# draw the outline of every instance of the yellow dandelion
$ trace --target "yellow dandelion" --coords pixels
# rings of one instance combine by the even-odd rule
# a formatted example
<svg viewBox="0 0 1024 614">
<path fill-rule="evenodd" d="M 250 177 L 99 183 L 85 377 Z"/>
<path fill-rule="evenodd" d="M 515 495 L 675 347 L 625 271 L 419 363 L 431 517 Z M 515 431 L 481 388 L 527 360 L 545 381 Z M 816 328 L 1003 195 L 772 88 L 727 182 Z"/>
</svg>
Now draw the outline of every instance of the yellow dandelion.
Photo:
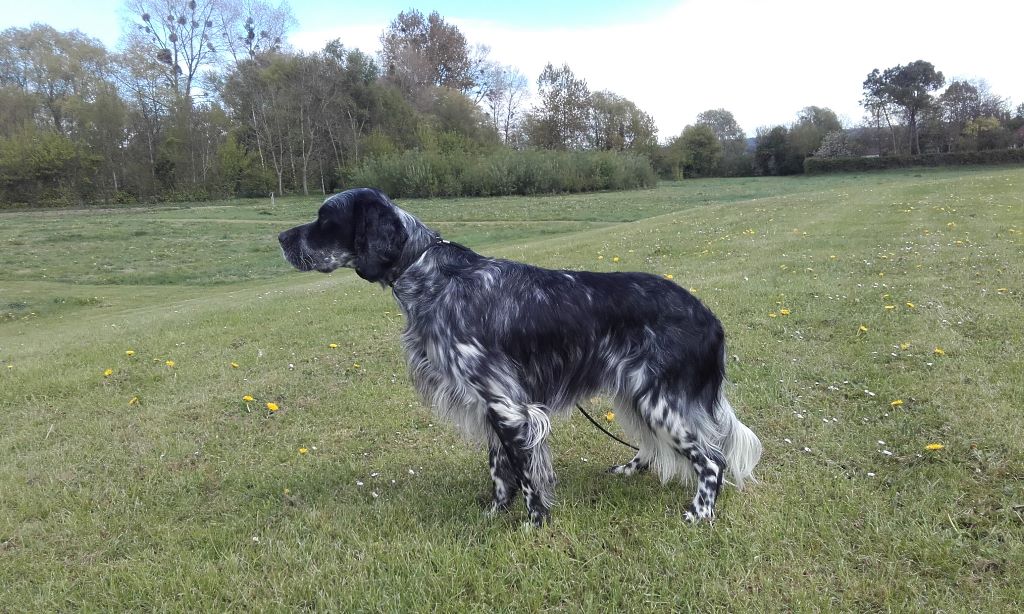
<svg viewBox="0 0 1024 614">
<path fill-rule="evenodd" d="M 914 309 L 915 307 L 914 303 L 910 302 L 906 302 L 905 304 L 907 308 Z"/>
<path fill-rule="evenodd" d="M 610 422 L 614 421 L 615 416 L 614 412 L 610 411 L 609 411 L 604 414 L 606 421 Z"/>
<path fill-rule="evenodd" d="M 783 308 L 779 310 L 779 314 L 783 316 L 787 316 L 790 315 L 791 311 L 787 308 Z"/>
<path fill-rule="evenodd" d="M 904 351 L 908 350 L 911 346 L 912 345 L 908 342 L 904 342 L 899 344 L 900 349 Z"/>
<path fill-rule="evenodd" d="M 664 278 L 668 280 L 672 280 L 673 279 L 673 275 L 671 274 L 663 274 Z"/>
<path fill-rule="evenodd" d="M 620 259 L 618 256 L 614 256 L 611 261 L 616 263 L 620 261 Z"/>
<path fill-rule="evenodd" d="M 235 369 L 239 368 L 239 364 L 235 362 L 231 362 L 230 365 L 231 368 Z"/>
<path fill-rule="evenodd" d="M 934 348 L 933 353 L 934 355 L 939 356 L 944 356 L 945 352 L 942 348 L 938 346 Z"/>
<path fill-rule="evenodd" d="M 335 343 L 331 343 L 327 345 L 329 346 L 328 347 L 332 349 L 335 349 L 339 346 Z"/>
<path fill-rule="evenodd" d="M 300 455 L 304 455 L 308 453 L 308 449 L 304 447 L 300 447 L 299 449 L 298 447 L 298 452 Z"/>
<path fill-rule="evenodd" d="M 597 258 L 599 260 L 603 260 L 604 256 L 602 255 L 598 255 Z"/>
<path fill-rule="evenodd" d="M 778 316 L 779 315 L 774 312 L 770 312 L 768 315 L 768 317 L 773 318 L 777 318 Z"/>
<path fill-rule="evenodd" d="M 278 405 L 277 404 L 272 402 L 267 402 L 266 405 L 267 409 L 272 412 L 276 412 L 280 409 Z"/>
<path fill-rule="evenodd" d="M 290 489 L 289 488 L 285 488 L 283 491 L 283 494 L 286 495 L 290 495 L 291 493 Z"/>
<path fill-rule="evenodd" d="M 869 328 L 865 325 L 860 325 L 858 331 L 860 333 L 864 333 L 868 332 Z"/>
<path fill-rule="evenodd" d="M 358 363 L 353 363 L 352 368 L 357 369 L 361 368 L 361 365 Z"/>
<path fill-rule="evenodd" d="M 108 368 L 103 371 L 103 375 L 104 377 L 108 377 L 112 375 L 114 373 L 113 369 Z"/>
<path fill-rule="evenodd" d="M 252 402 L 256 399 L 250 395 L 244 395 L 242 399 L 245 403 Z"/>
<path fill-rule="evenodd" d="M 936 451 L 944 449 L 944 445 L 940 443 L 931 443 L 927 445 L 926 444 L 925 449 L 931 451 Z"/>
<path fill-rule="evenodd" d="M 885 305 L 884 308 L 886 311 L 890 311 L 895 310 L 895 305 Z"/>
<path fill-rule="evenodd" d="M 129 405 L 138 405 L 139 403 L 139 397 L 137 396 L 133 396 L 128 402 Z"/>
<path fill-rule="evenodd" d="M 165 365 L 170 368 L 172 368 L 176 365 L 175 361 L 171 360 L 167 360 L 166 362 L 165 360 Z"/>
<path fill-rule="evenodd" d="M 133 356 L 135 353 L 135 351 L 130 349 L 125 351 L 125 355 L 129 357 Z"/>
<path fill-rule="evenodd" d="M 903 405 L 904 401 L 900 399 L 897 399 L 890 402 L 890 406 L 894 408 L 896 408 Z"/>
</svg>

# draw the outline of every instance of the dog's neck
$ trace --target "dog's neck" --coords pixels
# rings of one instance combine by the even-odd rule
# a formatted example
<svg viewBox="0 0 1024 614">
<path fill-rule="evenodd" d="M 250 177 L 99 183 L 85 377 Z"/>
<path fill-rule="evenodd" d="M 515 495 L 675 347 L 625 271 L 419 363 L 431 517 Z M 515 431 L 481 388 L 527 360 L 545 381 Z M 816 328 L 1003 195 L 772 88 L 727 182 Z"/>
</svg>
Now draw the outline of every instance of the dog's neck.
<svg viewBox="0 0 1024 614">
<path fill-rule="evenodd" d="M 398 258 L 385 280 L 388 286 L 393 286 L 403 273 L 422 256 L 426 250 L 435 245 L 447 243 L 438 232 L 428 227 L 412 215 L 400 210 L 402 214 L 402 221 L 408 237 Z"/>
</svg>

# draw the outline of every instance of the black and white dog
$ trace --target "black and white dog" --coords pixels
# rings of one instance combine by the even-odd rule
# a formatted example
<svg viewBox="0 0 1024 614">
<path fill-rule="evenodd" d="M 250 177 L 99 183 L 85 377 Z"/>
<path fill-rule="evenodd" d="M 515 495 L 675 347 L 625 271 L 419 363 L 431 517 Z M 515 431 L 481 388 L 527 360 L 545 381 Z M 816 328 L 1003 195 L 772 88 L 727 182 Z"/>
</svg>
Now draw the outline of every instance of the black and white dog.
<svg viewBox="0 0 1024 614">
<path fill-rule="evenodd" d="M 653 468 L 663 479 L 697 480 L 697 494 L 683 515 L 689 521 L 710 518 L 727 469 L 738 487 L 750 478 L 761 453 L 761 441 L 737 419 L 723 392 L 725 348 L 723 328 L 713 313 L 691 294 L 666 279 L 643 273 L 602 273 L 546 269 L 485 256 L 446 240 L 374 189 L 354 189 L 330 197 L 321 205 L 316 221 L 286 230 L 278 236 L 286 260 L 300 270 L 328 272 L 348 266 L 364 279 L 389 285 L 406 319 L 403 342 L 415 387 L 436 412 L 454 422 L 471 438 L 488 444 L 493 491 L 492 511 L 508 509 L 518 491 L 522 489 L 531 521 L 539 526 L 549 518 L 555 480 L 548 443 L 551 414 L 567 414 L 576 402 L 601 391 L 613 395 L 624 430 L 640 447 L 634 459 L 610 470 L 625 475 Z"/>
</svg>

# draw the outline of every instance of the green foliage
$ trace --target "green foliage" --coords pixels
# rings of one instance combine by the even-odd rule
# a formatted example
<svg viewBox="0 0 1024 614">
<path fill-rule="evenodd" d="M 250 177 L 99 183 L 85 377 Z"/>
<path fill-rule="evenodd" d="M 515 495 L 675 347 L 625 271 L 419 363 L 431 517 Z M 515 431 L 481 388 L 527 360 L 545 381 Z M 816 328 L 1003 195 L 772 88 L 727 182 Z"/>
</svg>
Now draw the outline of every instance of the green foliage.
<svg viewBox="0 0 1024 614">
<path fill-rule="evenodd" d="M 754 156 L 754 163 L 755 173 L 761 175 L 791 175 L 803 172 L 803 157 L 792 144 L 789 129 L 784 126 L 776 126 L 769 129 L 761 129 L 757 132 Z"/>
<path fill-rule="evenodd" d="M 716 135 L 710 126 L 698 124 L 685 127 L 679 138 L 679 146 L 684 153 L 684 176 L 689 177 L 705 177 L 712 176 L 718 169 L 723 156 L 723 148 Z"/>
<path fill-rule="evenodd" d="M 824 138 L 828 133 L 840 131 L 842 127 L 836 115 L 831 109 L 813 106 L 807 106 L 798 113 L 797 121 L 789 128 L 788 137 L 789 145 L 795 155 L 802 157 L 808 156 L 819 149 Z"/>
<path fill-rule="evenodd" d="M 97 157 L 82 150 L 68 138 L 50 131 L 28 128 L 8 138 L 0 138 L 0 206 L 12 203 L 26 203 L 48 205 L 67 205 L 77 203 L 81 195 L 88 192 L 89 186 L 86 179 L 95 169 L 99 161 Z"/>
<path fill-rule="evenodd" d="M 752 161 L 747 151 L 747 141 L 746 136 L 731 112 L 725 109 L 720 108 L 708 110 L 698 114 L 696 124 L 709 126 L 714 132 L 722 146 L 722 157 L 716 175 L 723 176 L 738 176 L 749 175 L 752 170 Z"/>
<path fill-rule="evenodd" d="M 273 177 L 267 170 L 261 168 L 254 152 L 248 151 L 240 145 L 233 134 L 229 134 L 217 152 L 217 164 L 214 176 L 214 192 L 221 197 L 240 196 L 264 196 L 275 189 Z"/>
<path fill-rule="evenodd" d="M 588 130 L 590 90 L 585 80 L 576 76 L 569 66 L 564 64 L 558 69 L 548 62 L 537 81 L 540 106 L 528 118 L 525 129 L 529 144 L 534 147 L 548 149 L 577 149 L 585 146 Z"/>
<path fill-rule="evenodd" d="M 351 173 L 351 185 L 372 185 L 395 197 L 429 197 L 471 195 L 476 196 L 585 192 L 589 191 L 630 189 L 652 187 L 655 182 L 655 175 L 648 159 L 638 154 L 610 152 L 562 152 L 537 150 L 517 151 L 500 149 L 487 154 L 475 154 L 467 152 L 411 151 L 387 155 L 367 161 Z"/>
<path fill-rule="evenodd" d="M 932 153 L 909 156 L 882 156 L 843 158 L 828 158 L 810 157 L 803 162 L 806 174 L 818 174 L 838 172 L 858 172 L 875 170 L 926 167 L 985 165 L 1024 164 L 1024 148 L 943 153 Z"/>
</svg>

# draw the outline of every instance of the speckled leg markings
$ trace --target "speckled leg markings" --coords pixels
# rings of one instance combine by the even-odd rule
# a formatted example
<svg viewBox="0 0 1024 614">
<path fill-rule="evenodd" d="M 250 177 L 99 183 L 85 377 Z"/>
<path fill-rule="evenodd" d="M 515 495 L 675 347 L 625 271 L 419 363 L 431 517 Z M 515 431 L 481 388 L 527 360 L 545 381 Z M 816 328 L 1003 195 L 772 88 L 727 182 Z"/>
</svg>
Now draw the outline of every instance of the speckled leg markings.
<svg viewBox="0 0 1024 614">
<path fill-rule="evenodd" d="M 715 452 L 702 453 L 692 446 L 684 447 L 681 451 L 690 461 L 697 476 L 697 492 L 692 502 L 683 514 L 684 520 L 691 523 L 703 520 L 709 520 L 713 518 L 716 499 L 721 489 L 725 466 L 725 462 L 721 455 Z"/>
<path fill-rule="evenodd" d="M 638 452 L 636 456 L 632 460 L 625 464 L 612 466 L 608 471 L 613 474 L 629 476 L 639 473 L 647 472 L 650 467 L 650 461 L 642 457 L 642 453 Z"/>
<path fill-rule="evenodd" d="M 492 438 L 489 447 L 489 461 L 490 473 L 493 484 L 492 500 L 487 510 L 488 515 L 494 515 L 510 508 L 520 488 L 519 478 L 515 474 L 504 451 L 502 444 L 497 438 Z"/>
</svg>

